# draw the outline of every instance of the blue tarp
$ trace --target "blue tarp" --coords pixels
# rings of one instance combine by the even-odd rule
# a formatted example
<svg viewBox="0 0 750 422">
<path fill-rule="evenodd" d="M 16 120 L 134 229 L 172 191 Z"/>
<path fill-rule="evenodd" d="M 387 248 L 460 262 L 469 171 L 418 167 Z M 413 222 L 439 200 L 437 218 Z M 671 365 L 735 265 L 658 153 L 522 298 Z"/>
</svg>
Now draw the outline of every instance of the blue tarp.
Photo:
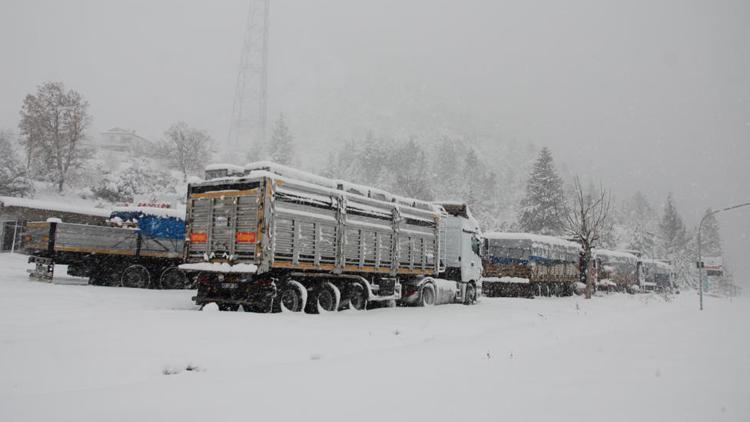
<svg viewBox="0 0 750 422">
<path fill-rule="evenodd" d="M 185 222 L 183 219 L 169 216 L 163 216 L 149 215 L 142 212 L 133 210 L 135 211 L 113 211 L 110 218 L 119 218 L 124 221 L 137 220 L 139 228 L 144 236 L 156 238 L 181 239 L 185 237 Z"/>
</svg>

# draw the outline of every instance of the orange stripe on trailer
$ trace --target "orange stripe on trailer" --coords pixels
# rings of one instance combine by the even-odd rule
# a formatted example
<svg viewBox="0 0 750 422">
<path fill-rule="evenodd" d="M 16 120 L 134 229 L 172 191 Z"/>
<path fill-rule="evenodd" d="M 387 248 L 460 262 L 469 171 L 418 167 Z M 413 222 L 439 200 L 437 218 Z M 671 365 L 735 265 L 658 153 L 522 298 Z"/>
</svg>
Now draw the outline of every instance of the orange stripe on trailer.
<svg viewBox="0 0 750 422">
<path fill-rule="evenodd" d="M 194 243 L 203 243 L 207 242 L 208 237 L 207 233 L 203 232 L 191 232 L 190 235 L 190 241 Z"/>
<path fill-rule="evenodd" d="M 236 233 L 235 237 L 235 241 L 238 243 L 252 243 L 256 242 L 256 232 L 244 232 L 240 231 Z"/>
</svg>

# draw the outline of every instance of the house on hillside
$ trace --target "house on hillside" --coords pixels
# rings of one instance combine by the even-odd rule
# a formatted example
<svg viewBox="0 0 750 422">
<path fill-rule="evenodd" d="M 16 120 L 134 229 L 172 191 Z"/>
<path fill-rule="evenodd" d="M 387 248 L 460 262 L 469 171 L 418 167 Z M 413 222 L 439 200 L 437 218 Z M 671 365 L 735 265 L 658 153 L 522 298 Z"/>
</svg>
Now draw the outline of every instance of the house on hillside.
<svg viewBox="0 0 750 422">
<path fill-rule="evenodd" d="M 61 203 L 23 198 L 0 196 L 0 251 L 8 251 L 15 250 L 19 246 L 22 232 L 27 221 L 45 221 L 50 218 L 58 218 L 64 222 L 97 225 L 105 225 L 111 211 L 107 209 L 88 207 L 79 207 Z"/>
<path fill-rule="evenodd" d="M 116 127 L 100 133 L 98 146 L 100 149 L 108 152 L 133 155 L 145 150 L 153 143 L 149 140 L 139 135 L 133 130 L 129 130 Z"/>
</svg>

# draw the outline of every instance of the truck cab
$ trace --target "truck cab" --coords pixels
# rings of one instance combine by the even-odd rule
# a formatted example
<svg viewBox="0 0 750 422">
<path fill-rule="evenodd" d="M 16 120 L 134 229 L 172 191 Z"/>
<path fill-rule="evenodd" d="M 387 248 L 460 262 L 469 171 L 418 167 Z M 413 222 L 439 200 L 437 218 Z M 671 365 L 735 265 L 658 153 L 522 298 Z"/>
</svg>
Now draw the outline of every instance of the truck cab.
<svg viewBox="0 0 750 422">
<path fill-rule="evenodd" d="M 440 205 L 446 210 L 441 229 L 441 236 L 444 240 L 443 263 L 445 267 L 445 272 L 442 276 L 448 279 L 464 282 L 476 282 L 480 279 L 482 272 L 482 266 L 480 250 L 481 244 L 481 231 L 477 222 L 470 213 L 466 204 L 458 203 L 444 203 Z"/>
</svg>

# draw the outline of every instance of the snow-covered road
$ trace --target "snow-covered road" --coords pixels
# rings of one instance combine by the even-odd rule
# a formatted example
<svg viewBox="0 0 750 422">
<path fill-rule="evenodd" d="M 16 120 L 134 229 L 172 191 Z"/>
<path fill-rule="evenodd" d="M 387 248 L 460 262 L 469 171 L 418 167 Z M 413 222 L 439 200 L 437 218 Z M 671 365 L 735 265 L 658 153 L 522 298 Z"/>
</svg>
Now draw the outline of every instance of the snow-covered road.
<svg viewBox="0 0 750 422">
<path fill-rule="evenodd" d="M 27 279 L 25 257 L 6 254 L 0 256 L 0 421 L 87 421 L 298 420 L 313 421 L 489 420 L 661 421 L 750 420 L 750 301 L 709 298 L 704 313 L 697 312 L 695 292 L 684 293 L 667 302 L 655 295 L 612 295 L 587 301 L 579 298 L 519 299 L 483 299 L 477 306 L 449 305 L 432 308 L 401 308 L 319 315 L 200 312 L 190 302 L 191 291 L 155 291 L 34 282 Z"/>
</svg>

